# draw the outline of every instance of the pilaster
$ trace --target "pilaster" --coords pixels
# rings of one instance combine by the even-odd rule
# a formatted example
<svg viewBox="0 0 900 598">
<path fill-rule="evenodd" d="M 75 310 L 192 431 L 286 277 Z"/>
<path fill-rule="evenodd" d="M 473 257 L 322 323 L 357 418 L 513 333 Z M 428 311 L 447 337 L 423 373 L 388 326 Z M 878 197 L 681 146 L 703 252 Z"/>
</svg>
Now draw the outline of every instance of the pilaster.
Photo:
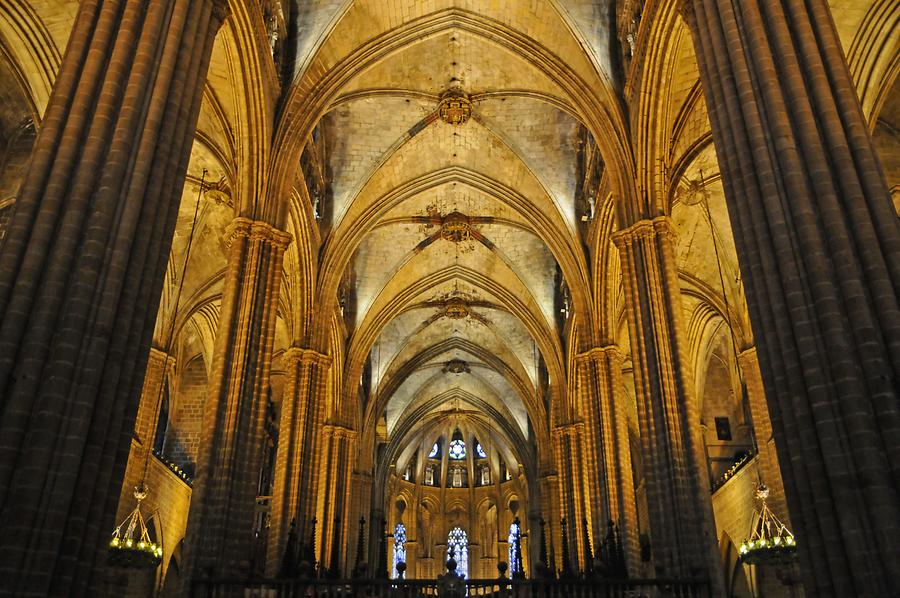
<svg viewBox="0 0 900 598">
<path fill-rule="evenodd" d="M 172 236 L 213 42 L 223 14 L 213 14 L 219 0 L 97 0 L 80 3 L 65 54 L 17 197 L 16 208 L 0 256 L 0 533 L 0 579 L 10 582 L 3 588 L 11 594 L 62 592 L 77 595 L 98 593 L 105 556 L 129 449 Z"/>
<path fill-rule="evenodd" d="M 252 533 L 263 438 L 263 428 L 274 339 L 275 319 L 282 273 L 282 258 L 291 237 L 266 223 L 237 217 L 228 228 L 229 254 L 221 312 L 217 331 L 204 419 L 201 446 L 191 505 L 186 542 L 186 569 L 189 574 L 225 573 L 246 568 L 250 560 Z"/>
<path fill-rule="evenodd" d="M 786 457 L 780 463 L 807 592 L 821 596 L 884 596 L 900 593 L 900 429 L 900 227 L 856 94 L 826 0 L 784 0 L 728 2 L 683 0 L 684 12 L 692 33 L 757 345 L 775 441 Z"/>
<path fill-rule="evenodd" d="M 652 220 L 642 220 L 612 235 L 621 259 L 631 343 L 641 442 L 648 496 L 652 557 L 658 575 L 672 577 L 700 576 L 710 580 L 715 594 L 722 590 L 721 572 L 711 505 L 708 476 L 702 445 L 696 399 L 692 395 L 693 384 L 686 358 L 677 268 L 674 253 L 675 228 L 669 217 L 659 217 Z"/>
</svg>

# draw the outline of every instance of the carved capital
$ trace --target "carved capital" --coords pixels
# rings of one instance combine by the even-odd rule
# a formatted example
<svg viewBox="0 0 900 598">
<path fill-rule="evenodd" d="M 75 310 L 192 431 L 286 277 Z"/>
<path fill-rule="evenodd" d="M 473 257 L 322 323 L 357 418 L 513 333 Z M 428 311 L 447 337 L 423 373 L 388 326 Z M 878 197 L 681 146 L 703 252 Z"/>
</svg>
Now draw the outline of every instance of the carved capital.
<svg viewBox="0 0 900 598">
<path fill-rule="evenodd" d="M 227 244 L 230 245 L 237 237 L 244 237 L 252 241 L 259 241 L 270 245 L 274 248 L 285 250 L 292 240 L 291 235 L 274 227 L 266 222 L 253 220 L 243 217 L 237 217 L 229 225 L 226 231 Z"/>
<path fill-rule="evenodd" d="M 336 439 L 346 439 L 351 440 L 355 439 L 357 435 L 356 431 L 345 426 L 337 424 L 326 424 L 323 428 L 324 435 L 332 437 Z"/>
<path fill-rule="evenodd" d="M 600 361 L 608 356 L 621 360 L 622 356 L 620 349 L 617 345 L 609 345 L 605 346 L 592 348 L 575 356 L 575 360 L 578 364 L 591 362 L 592 361 Z"/>
<path fill-rule="evenodd" d="M 565 436 L 576 436 L 580 431 L 584 429 L 584 423 L 580 421 L 575 421 L 564 424 L 560 424 L 553 429 L 553 434 L 554 438 L 560 439 Z"/>
<path fill-rule="evenodd" d="M 327 368 L 332 364 L 332 359 L 329 355 L 323 354 L 313 349 L 293 346 L 284 351 L 284 359 Z"/>
<path fill-rule="evenodd" d="M 674 223 L 670 217 L 666 216 L 660 216 L 650 220 L 641 220 L 633 224 L 628 227 L 614 232 L 611 236 L 613 243 L 620 249 L 642 239 L 651 239 L 658 236 L 668 237 L 672 242 L 678 234 Z"/>
</svg>

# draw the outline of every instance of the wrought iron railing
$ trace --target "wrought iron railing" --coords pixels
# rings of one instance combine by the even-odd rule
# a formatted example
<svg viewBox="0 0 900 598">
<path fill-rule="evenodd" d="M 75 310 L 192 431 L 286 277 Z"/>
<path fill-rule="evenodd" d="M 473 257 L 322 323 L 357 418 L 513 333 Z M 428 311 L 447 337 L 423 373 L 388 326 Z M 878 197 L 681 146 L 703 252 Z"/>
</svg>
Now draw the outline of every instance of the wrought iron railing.
<svg viewBox="0 0 900 598">
<path fill-rule="evenodd" d="M 196 580 L 192 585 L 191 597 L 196 598 L 297 598 L 304 597 L 337 598 L 416 598 L 443 595 L 440 582 L 433 580 L 310 580 L 306 579 L 280 580 L 218 580 Z M 504 598 L 711 598 L 708 584 L 700 581 L 655 579 L 651 580 L 518 580 L 497 579 L 493 580 L 465 580 L 465 595 Z"/>
</svg>

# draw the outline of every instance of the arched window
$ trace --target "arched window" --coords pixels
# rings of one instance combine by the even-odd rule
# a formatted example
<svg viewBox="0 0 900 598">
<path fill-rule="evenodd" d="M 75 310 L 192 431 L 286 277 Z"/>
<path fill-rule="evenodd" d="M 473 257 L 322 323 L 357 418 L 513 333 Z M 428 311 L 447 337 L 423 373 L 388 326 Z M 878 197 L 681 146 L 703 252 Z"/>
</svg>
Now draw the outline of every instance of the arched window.
<svg viewBox="0 0 900 598">
<path fill-rule="evenodd" d="M 521 548 L 520 544 L 521 532 L 517 519 L 511 524 L 508 539 L 508 559 L 510 576 L 520 573 L 522 568 L 521 557 Z"/>
<path fill-rule="evenodd" d="M 429 460 L 430 459 L 434 459 L 439 457 L 440 449 L 439 443 L 435 442 L 431 450 L 428 455 Z"/>
<path fill-rule="evenodd" d="M 405 527 L 402 523 L 398 523 L 395 528 L 394 533 L 394 542 L 392 568 L 391 577 L 395 579 L 398 577 L 397 565 L 401 562 L 406 562 L 406 552 L 405 548 L 406 540 L 406 532 Z"/>
<path fill-rule="evenodd" d="M 447 554 L 448 560 L 452 557 L 456 561 L 457 565 L 456 571 L 465 578 L 468 578 L 468 543 L 466 531 L 459 527 L 454 527 L 450 532 L 448 536 L 448 550 Z"/>
<path fill-rule="evenodd" d="M 476 454 L 479 459 L 486 459 L 487 457 L 486 451 L 480 443 L 476 443 Z"/>
</svg>

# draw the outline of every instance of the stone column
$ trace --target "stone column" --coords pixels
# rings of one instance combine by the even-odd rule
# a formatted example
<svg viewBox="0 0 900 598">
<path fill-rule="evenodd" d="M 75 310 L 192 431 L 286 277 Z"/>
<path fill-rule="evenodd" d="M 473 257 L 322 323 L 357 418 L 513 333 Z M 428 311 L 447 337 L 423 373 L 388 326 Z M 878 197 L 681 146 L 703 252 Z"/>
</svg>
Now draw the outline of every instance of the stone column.
<svg viewBox="0 0 900 598">
<path fill-rule="evenodd" d="M 134 426 L 133 441 L 131 445 L 116 514 L 116 524 L 134 508 L 134 488 L 144 479 L 147 460 L 153 448 L 161 405 L 163 386 L 166 376 L 170 376 L 175 366 L 175 361 L 167 353 L 151 347 L 143 383 L 137 415 Z"/>
<path fill-rule="evenodd" d="M 315 474 L 318 470 L 315 457 L 321 432 L 327 378 L 332 358 L 311 349 L 292 347 L 284 355 L 286 376 L 283 394 L 276 459 L 274 490 L 266 570 L 271 576 L 277 573 L 283 561 L 291 521 L 295 521 L 295 528 L 299 542 L 308 542 L 311 523 L 316 513 Z"/>
<path fill-rule="evenodd" d="M 349 517 L 349 507 L 347 496 L 351 465 L 351 457 L 354 453 L 354 447 L 357 432 L 341 425 L 326 424 L 322 432 L 323 443 L 322 458 L 320 464 L 320 486 L 322 533 L 322 560 L 330 571 L 343 571 L 343 558 L 347 551 L 347 546 L 355 542 L 355 536 L 350 536 L 355 530 Z"/>
<path fill-rule="evenodd" d="M 589 489 L 590 527 L 596 556 L 596 548 L 607 533 L 607 523 L 610 519 L 618 525 L 627 565 L 637 567 L 639 562 L 639 552 L 637 514 L 622 376 L 622 354 L 615 345 L 596 348 L 576 356 L 576 382 L 580 405 L 585 417 L 585 463 Z"/>
<path fill-rule="evenodd" d="M 85 0 L 80 3 L 70 39 L 17 200 L 0 259 L 0 575 L 10 594 L 64 591 L 77 595 L 96 591 L 117 504 L 177 212 L 215 33 L 225 16 L 223 0 Z"/>
<path fill-rule="evenodd" d="M 682 4 L 694 41 L 755 335 L 775 440 L 784 457 L 781 467 L 807 591 L 818 596 L 884 596 L 900 593 L 900 335 L 900 227 L 825 0 L 743 0 L 739 2 L 684 0 Z"/>
<path fill-rule="evenodd" d="M 263 222 L 237 217 L 228 228 L 229 252 L 224 291 L 213 356 L 198 461 L 186 537 L 186 575 L 229 574 L 247 569 L 251 558 L 253 525 L 264 434 L 264 420 L 273 348 L 278 294 L 282 278 L 282 258 L 291 237 Z"/>
<path fill-rule="evenodd" d="M 555 527 L 559 528 L 564 517 L 567 523 L 567 532 L 570 573 L 576 572 L 584 561 L 584 549 L 583 534 L 581 530 L 582 521 L 587 515 L 585 508 L 586 504 L 586 480 L 590 475 L 585 466 L 583 445 L 584 425 L 581 421 L 557 426 L 553 431 L 554 453 L 557 471 L 563 482 L 556 484 L 560 499 L 559 516 L 551 520 Z M 557 556 L 560 560 L 561 567 L 566 567 L 563 557 L 565 547 L 560 543 L 560 551 Z"/>
<path fill-rule="evenodd" d="M 674 253 L 674 225 L 668 217 L 641 221 L 613 234 L 613 240 L 619 249 L 631 343 L 642 450 L 648 499 L 652 556 L 658 575 L 670 577 L 701 576 L 710 580 L 716 596 L 724 592 L 713 519 L 708 475 L 700 432 L 697 402 L 692 394 L 693 384 L 686 356 L 677 268 Z"/>
<path fill-rule="evenodd" d="M 173 372 L 175 365 L 175 360 L 166 353 L 155 348 L 151 348 L 149 354 L 133 434 L 136 441 L 148 450 L 152 450 L 163 396 L 163 386 L 166 378 Z"/>
<path fill-rule="evenodd" d="M 769 415 L 764 386 L 756 348 L 750 348 L 738 354 L 738 362 L 745 382 L 751 419 L 758 452 L 758 465 L 763 481 L 770 489 L 769 505 L 786 524 L 789 520 L 783 482 L 781 475 L 771 420 Z"/>
<path fill-rule="evenodd" d="M 537 486 L 540 492 L 540 500 L 537 518 L 545 521 L 547 560 L 544 564 L 554 573 L 559 565 L 557 559 L 561 551 L 555 549 L 560 545 L 561 540 L 560 527 L 560 520 L 563 515 L 560 503 L 559 478 L 556 471 L 546 471 L 540 475 Z M 540 527 L 537 520 L 532 518 L 533 530 L 536 540 L 532 553 L 536 558 L 533 562 L 538 563 L 541 548 L 539 538 Z"/>
</svg>

